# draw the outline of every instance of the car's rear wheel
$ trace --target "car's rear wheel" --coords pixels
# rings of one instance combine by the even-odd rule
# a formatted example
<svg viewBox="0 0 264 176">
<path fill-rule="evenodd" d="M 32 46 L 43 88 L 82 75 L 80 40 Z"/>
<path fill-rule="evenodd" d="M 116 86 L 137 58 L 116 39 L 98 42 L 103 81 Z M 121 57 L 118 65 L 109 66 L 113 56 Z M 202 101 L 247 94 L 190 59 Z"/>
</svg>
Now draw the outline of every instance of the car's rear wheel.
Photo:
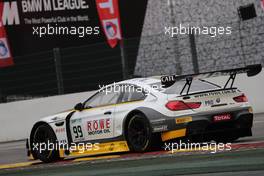
<svg viewBox="0 0 264 176">
<path fill-rule="evenodd" d="M 42 161 L 47 163 L 56 161 L 60 159 L 59 157 L 59 153 L 58 148 L 56 135 L 55 134 L 51 127 L 47 124 L 43 124 L 39 126 L 38 126 L 34 132 L 31 144 L 32 153 L 34 157 L 35 158 L 39 159 Z"/>
<path fill-rule="evenodd" d="M 137 114 L 130 118 L 127 124 L 127 131 L 126 135 L 128 144 L 131 151 L 138 152 L 142 152 L 146 151 L 150 148 L 151 144 L 151 139 L 152 137 L 151 130 L 149 122 L 146 117 L 145 117 L 141 114 Z"/>
</svg>

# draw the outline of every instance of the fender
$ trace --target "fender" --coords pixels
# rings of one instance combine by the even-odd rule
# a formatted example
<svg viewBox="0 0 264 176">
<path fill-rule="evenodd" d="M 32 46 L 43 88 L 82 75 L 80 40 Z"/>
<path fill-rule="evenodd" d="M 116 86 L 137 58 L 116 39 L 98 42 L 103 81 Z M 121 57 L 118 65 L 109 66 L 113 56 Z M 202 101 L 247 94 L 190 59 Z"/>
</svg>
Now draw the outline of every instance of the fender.
<svg viewBox="0 0 264 176">
<path fill-rule="evenodd" d="M 125 118 L 123 124 L 124 130 L 123 134 L 125 134 L 125 127 L 127 119 L 128 118 L 132 115 L 136 113 L 140 113 L 144 114 L 147 119 L 149 120 L 152 130 L 152 132 L 156 133 L 157 132 L 167 131 L 169 123 L 168 125 L 167 121 L 168 123 L 167 119 L 170 118 L 166 116 L 155 110 L 151 108 L 145 107 L 139 107 L 129 113 Z"/>
</svg>

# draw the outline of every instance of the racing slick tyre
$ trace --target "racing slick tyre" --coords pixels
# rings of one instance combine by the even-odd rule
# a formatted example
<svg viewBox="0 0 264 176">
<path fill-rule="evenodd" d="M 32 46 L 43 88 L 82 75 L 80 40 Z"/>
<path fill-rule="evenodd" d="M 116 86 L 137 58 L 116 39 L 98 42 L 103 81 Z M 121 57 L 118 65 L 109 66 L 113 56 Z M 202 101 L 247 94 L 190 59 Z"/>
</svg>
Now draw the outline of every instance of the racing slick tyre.
<svg viewBox="0 0 264 176">
<path fill-rule="evenodd" d="M 32 153 L 33 157 L 39 159 L 44 162 L 47 163 L 56 161 L 60 159 L 59 156 L 59 151 L 55 149 L 57 149 L 57 139 L 55 134 L 51 127 L 47 124 L 43 124 L 39 126 L 38 126 L 33 135 L 31 144 L 31 148 L 33 148 Z M 36 147 L 37 145 L 37 149 L 34 149 L 33 143 Z"/>
<path fill-rule="evenodd" d="M 145 116 L 141 114 L 137 114 L 130 118 L 127 124 L 127 131 L 126 136 L 128 144 L 129 147 L 131 151 L 136 152 L 143 152 L 148 150 L 149 148 L 150 150 L 152 136 L 149 122 Z"/>
</svg>

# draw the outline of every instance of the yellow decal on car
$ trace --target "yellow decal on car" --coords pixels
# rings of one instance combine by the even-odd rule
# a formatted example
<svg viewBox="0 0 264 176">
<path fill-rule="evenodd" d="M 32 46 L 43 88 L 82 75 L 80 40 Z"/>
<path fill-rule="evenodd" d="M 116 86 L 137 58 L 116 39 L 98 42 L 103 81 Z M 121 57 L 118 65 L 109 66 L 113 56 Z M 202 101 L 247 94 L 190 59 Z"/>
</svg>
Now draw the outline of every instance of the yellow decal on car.
<svg viewBox="0 0 264 176">
<path fill-rule="evenodd" d="M 80 147 L 76 150 L 75 151 L 71 151 L 69 155 L 67 156 L 71 157 L 75 156 L 92 155 L 105 154 L 110 153 L 121 152 L 125 152 L 129 151 L 129 149 L 128 145 L 126 141 L 117 141 L 113 142 L 103 143 L 98 143 L 97 147 L 93 149 L 86 150 L 81 147 Z M 66 155 L 62 156 L 63 154 L 61 151 L 60 153 L 60 157 L 66 157 L 64 156 Z"/>
<path fill-rule="evenodd" d="M 176 120 L 176 124 L 180 124 L 190 122 L 192 121 L 192 117 L 190 116 L 186 116 L 188 117 L 177 118 Z"/>
<path fill-rule="evenodd" d="M 162 141 L 165 141 L 181 137 L 184 137 L 186 134 L 186 128 L 183 129 L 177 130 L 176 130 L 165 132 L 164 131 L 161 135 Z"/>
</svg>

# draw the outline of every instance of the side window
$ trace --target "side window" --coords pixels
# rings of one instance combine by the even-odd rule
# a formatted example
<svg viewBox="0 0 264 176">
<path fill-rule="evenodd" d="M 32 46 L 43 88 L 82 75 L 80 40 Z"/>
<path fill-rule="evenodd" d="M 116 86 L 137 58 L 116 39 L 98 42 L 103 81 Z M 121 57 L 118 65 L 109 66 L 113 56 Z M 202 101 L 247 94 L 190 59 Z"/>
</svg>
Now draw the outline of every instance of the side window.
<svg viewBox="0 0 264 176">
<path fill-rule="evenodd" d="M 116 104 L 120 95 L 120 93 L 118 92 L 113 92 L 109 93 L 106 94 L 105 92 L 104 95 L 103 94 L 102 99 L 100 103 L 100 106 L 107 105 Z"/>
<path fill-rule="evenodd" d="M 91 107 L 95 107 L 100 106 L 100 103 L 103 96 L 103 92 L 99 92 L 86 102 L 84 107 L 87 108 Z"/>
<path fill-rule="evenodd" d="M 135 89 L 129 89 L 133 91 L 125 91 L 124 93 L 121 101 L 124 102 L 128 102 L 135 101 L 144 100 L 146 97 L 145 93 L 140 89 L 136 89 L 138 88 L 136 86 Z"/>
<path fill-rule="evenodd" d="M 94 107 L 102 106 L 107 105 L 116 104 L 118 100 L 118 99 L 121 94 L 120 92 L 107 91 L 103 91 L 98 93 L 97 94 L 85 103 L 85 108 Z"/>
<path fill-rule="evenodd" d="M 136 101 L 145 99 L 146 96 L 145 95 L 143 92 L 135 92 L 131 93 L 130 101 Z"/>
</svg>

